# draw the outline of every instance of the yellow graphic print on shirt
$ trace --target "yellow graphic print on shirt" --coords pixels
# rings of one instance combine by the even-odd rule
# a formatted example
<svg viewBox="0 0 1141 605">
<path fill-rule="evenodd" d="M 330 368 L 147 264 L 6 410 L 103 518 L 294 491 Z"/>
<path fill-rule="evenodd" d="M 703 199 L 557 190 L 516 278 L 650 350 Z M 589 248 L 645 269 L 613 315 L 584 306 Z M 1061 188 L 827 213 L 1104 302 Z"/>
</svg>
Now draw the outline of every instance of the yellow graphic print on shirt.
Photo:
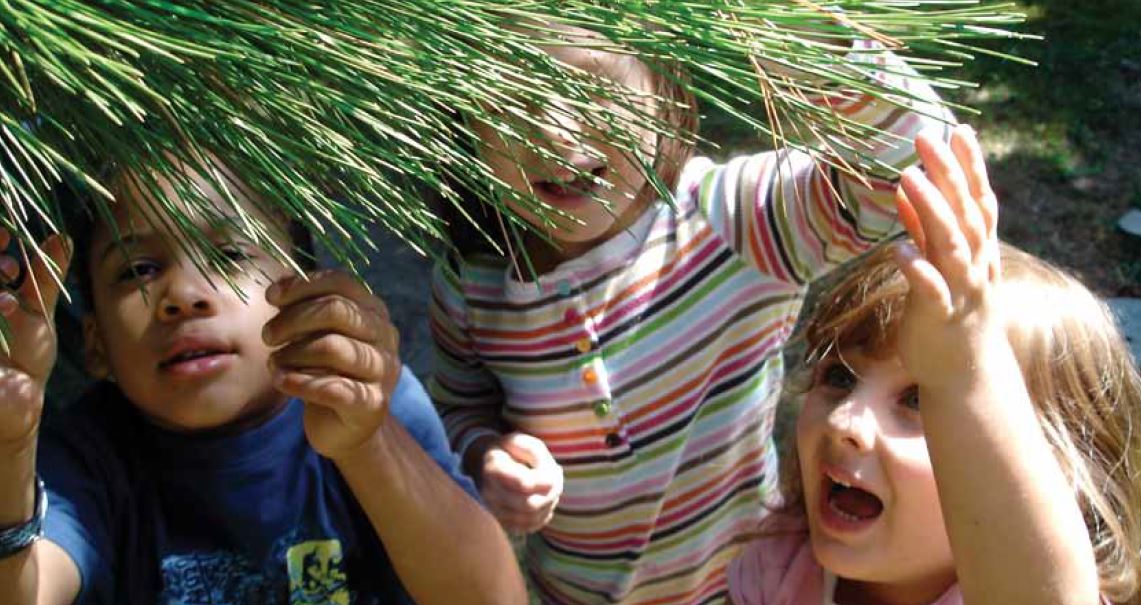
<svg viewBox="0 0 1141 605">
<path fill-rule="evenodd" d="M 342 564 L 342 549 L 339 540 L 325 540 L 302 542 L 289 548 L 286 554 L 286 559 L 290 581 L 290 604 L 295 605 L 323 604 L 350 605 L 350 598 L 346 577 Z"/>
</svg>

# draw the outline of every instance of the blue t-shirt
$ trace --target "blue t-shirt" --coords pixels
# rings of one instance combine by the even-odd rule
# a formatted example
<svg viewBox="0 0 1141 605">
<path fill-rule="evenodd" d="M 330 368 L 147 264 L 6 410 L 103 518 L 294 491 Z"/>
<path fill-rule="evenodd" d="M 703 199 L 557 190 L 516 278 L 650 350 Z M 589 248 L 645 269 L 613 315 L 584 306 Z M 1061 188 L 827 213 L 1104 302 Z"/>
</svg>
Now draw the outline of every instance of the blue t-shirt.
<svg viewBox="0 0 1141 605">
<path fill-rule="evenodd" d="M 42 432 L 37 467 L 48 491 L 49 507 L 45 527 L 46 538 L 61 546 L 78 565 L 82 583 L 78 602 L 115 604 L 172 603 L 182 604 L 410 603 L 375 532 L 335 465 L 315 452 L 304 438 L 301 401 L 293 400 L 264 424 L 236 434 L 190 435 L 169 432 L 147 422 L 112 383 L 100 383 Z M 443 469 L 474 498 L 475 488 L 459 469 L 457 457 L 450 451 L 442 425 L 420 383 L 408 370 L 403 371 L 389 410 Z"/>
</svg>

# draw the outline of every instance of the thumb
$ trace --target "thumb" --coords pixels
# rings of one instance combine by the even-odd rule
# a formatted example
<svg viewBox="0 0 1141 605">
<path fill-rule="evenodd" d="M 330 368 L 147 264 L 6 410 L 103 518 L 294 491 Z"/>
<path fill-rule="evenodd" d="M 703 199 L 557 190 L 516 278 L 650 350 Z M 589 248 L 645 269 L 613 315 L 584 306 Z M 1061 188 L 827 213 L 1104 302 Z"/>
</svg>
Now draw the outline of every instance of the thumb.
<svg viewBox="0 0 1141 605">
<path fill-rule="evenodd" d="M 520 462 L 527 465 L 535 471 L 536 488 L 561 492 L 563 476 L 562 468 L 555 459 L 543 441 L 531 435 L 520 433 L 513 433 L 506 438 L 501 445 L 504 451 Z"/>
<path fill-rule="evenodd" d="M 547 448 L 543 442 L 534 436 L 523 433 L 512 433 L 504 437 L 500 444 L 501 448 L 517 461 L 531 467 L 536 468 L 543 464 L 551 457 Z"/>
<path fill-rule="evenodd" d="M 70 239 L 58 234 L 53 234 L 44 240 L 38 251 L 25 252 L 30 268 L 30 274 L 20 286 L 18 293 L 21 299 L 28 301 L 36 300 L 42 305 L 44 315 L 50 318 L 54 316 L 54 311 L 72 256 L 72 243 Z"/>
</svg>

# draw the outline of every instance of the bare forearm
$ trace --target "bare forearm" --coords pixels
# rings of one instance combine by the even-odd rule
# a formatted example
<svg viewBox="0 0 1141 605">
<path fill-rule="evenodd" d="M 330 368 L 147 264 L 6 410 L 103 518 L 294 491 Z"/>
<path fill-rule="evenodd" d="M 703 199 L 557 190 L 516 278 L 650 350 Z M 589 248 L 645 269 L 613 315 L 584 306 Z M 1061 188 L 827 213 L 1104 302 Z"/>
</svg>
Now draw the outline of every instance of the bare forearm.
<svg viewBox="0 0 1141 605">
<path fill-rule="evenodd" d="M 1073 493 L 1039 425 L 1015 358 L 1007 346 L 996 354 L 975 361 L 975 370 L 964 372 L 958 387 L 921 391 L 924 426 L 964 601 L 971 605 L 986 603 L 1097 603 L 1098 577 L 1093 553 L 1083 519 Z"/>
<path fill-rule="evenodd" d="M 389 417 L 366 447 L 349 458 L 335 461 L 380 537 L 401 580 L 415 601 L 423 605 L 465 603 L 527 603 L 525 586 L 510 544 L 495 519 L 450 479 L 396 421 Z"/>
</svg>

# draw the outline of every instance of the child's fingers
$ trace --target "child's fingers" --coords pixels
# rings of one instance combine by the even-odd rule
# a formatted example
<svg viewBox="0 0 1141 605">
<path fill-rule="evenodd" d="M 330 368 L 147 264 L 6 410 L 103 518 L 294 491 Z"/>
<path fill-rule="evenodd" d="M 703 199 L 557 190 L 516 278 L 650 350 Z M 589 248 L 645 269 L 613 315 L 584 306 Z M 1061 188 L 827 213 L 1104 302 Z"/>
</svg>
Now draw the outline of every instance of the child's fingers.
<svg viewBox="0 0 1141 605">
<path fill-rule="evenodd" d="M 297 301 L 284 306 L 278 314 L 265 325 L 262 337 L 268 346 L 278 346 L 314 333 L 332 332 L 366 342 L 387 346 L 393 343 L 388 332 L 396 331 L 384 315 L 378 314 L 374 309 L 365 307 L 356 301 L 339 293 L 327 293 L 322 295 Z"/>
<path fill-rule="evenodd" d="M 953 311 L 952 307 L 951 294 L 943 277 L 935 267 L 925 260 L 922 254 L 909 242 L 898 242 L 894 249 L 896 262 L 909 285 L 910 294 L 930 304 L 935 304 L 946 316 L 950 316 Z"/>
<path fill-rule="evenodd" d="M 947 202 L 938 189 L 915 167 L 905 170 L 900 183 L 915 210 L 921 224 L 925 239 L 924 255 L 939 271 L 952 289 L 963 287 L 974 259 L 974 254 L 961 232 L 958 220 Z"/>
<path fill-rule="evenodd" d="M 971 247 L 972 255 L 977 254 L 981 251 L 986 232 L 980 212 L 967 184 L 967 179 L 957 158 L 948 145 L 931 134 L 925 133 L 916 138 L 916 150 L 922 160 L 924 168 L 929 180 L 936 186 L 950 206 L 959 224 L 959 228 Z M 959 126 L 952 132 L 952 139 L 960 136 L 959 131 L 965 127 Z"/>
<path fill-rule="evenodd" d="M 270 359 L 276 369 L 282 371 L 311 371 L 319 369 L 323 373 L 339 375 L 354 380 L 366 382 L 383 382 L 389 374 L 399 367 L 400 363 L 394 356 L 385 354 L 370 344 L 334 333 L 315 334 L 294 341 L 272 354 Z"/>
<path fill-rule="evenodd" d="M 281 279 L 266 291 L 266 300 L 277 307 L 282 308 L 300 301 L 330 295 L 338 295 L 356 302 L 361 306 L 386 320 L 388 319 L 388 311 L 382 301 L 374 295 L 357 279 L 340 270 L 325 270 L 312 273 L 306 277 L 292 276 Z"/>
<path fill-rule="evenodd" d="M 898 217 L 918 249 L 922 252 L 926 249 L 925 238 L 920 220 L 914 208 L 903 189 L 902 186 L 896 187 L 895 199 Z"/>
<path fill-rule="evenodd" d="M 330 409 L 343 418 L 356 419 L 375 416 L 379 409 L 387 405 L 385 394 L 376 383 L 353 380 L 340 375 L 301 371 L 278 370 L 274 375 L 273 384 L 277 390 L 289 396 L 298 398 L 307 403 Z"/>
<path fill-rule="evenodd" d="M 61 290 L 60 284 L 69 267 L 71 256 L 71 246 L 69 240 L 58 234 L 53 234 L 44 240 L 41 246 L 46 258 L 29 251 L 30 274 L 17 291 L 18 296 L 27 304 L 42 305 L 43 314 L 49 318 L 54 316 L 54 310 Z"/>
<path fill-rule="evenodd" d="M 557 487 L 561 492 L 562 476 L 562 469 L 541 440 L 531 435 L 523 433 L 511 433 L 501 441 L 500 447 L 518 461 L 524 463 L 534 470 L 538 483 L 548 489 Z"/>
<path fill-rule="evenodd" d="M 973 129 L 965 126 L 956 129 L 952 136 L 950 143 L 952 150 L 965 173 L 969 191 L 975 200 L 984 224 L 987 239 L 995 238 L 998 218 L 998 206 L 997 199 L 990 184 L 985 163 L 985 158 Z"/>
<path fill-rule="evenodd" d="M 532 494 L 548 492 L 552 486 L 529 465 L 519 460 L 503 449 L 493 448 L 488 451 L 485 460 L 482 475 L 485 485 L 493 486 L 498 490 L 519 495 L 521 500 Z"/>
</svg>

